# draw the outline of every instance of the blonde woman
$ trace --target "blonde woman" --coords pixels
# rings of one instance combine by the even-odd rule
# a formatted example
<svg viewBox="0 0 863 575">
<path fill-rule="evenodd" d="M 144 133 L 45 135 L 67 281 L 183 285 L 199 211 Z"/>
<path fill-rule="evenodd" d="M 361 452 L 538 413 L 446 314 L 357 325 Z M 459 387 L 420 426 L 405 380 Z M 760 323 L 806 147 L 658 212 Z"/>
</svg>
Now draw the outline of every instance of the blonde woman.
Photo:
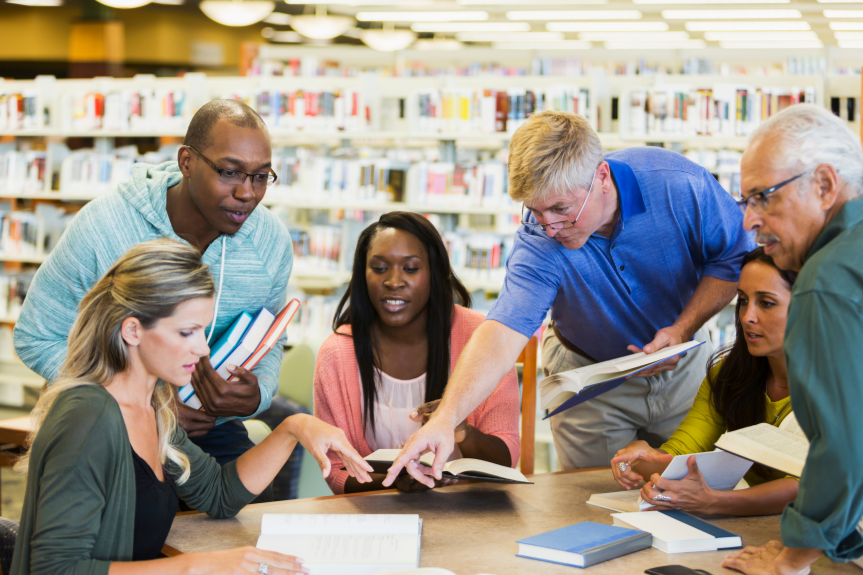
<svg viewBox="0 0 863 575">
<path fill-rule="evenodd" d="M 214 284 L 196 249 L 169 239 L 140 243 L 120 259 L 84 298 L 69 337 L 69 352 L 60 378 L 41 398 L 33 413 L 36 426 L 29 451 L 19 463 L 19 469 L 28 471 L 25 499 L 11 574 L 83 573 L 116 575 L 154 573 L 171 574 L 304 573 L 301 559 L 250 547 L 209 553 L 158 559 L 180 500 L 214 517 L 231 517 L 266 487 L 300 441 L 319 462 L 325 478 L 330 472 L 329 450 L 337 451 L 351 474 L 361 481 L 369 481 L 368 466 L 350 445 L 342 431 L 309 416 L 295 415 L 285 420 L 269 437 L 235 461 L 222 467 L 190 442 L 175 420 L 172 387 L 188 383 L 199 359 L 209 353 L 204 332 L 212 317 Z"/>
</svg>

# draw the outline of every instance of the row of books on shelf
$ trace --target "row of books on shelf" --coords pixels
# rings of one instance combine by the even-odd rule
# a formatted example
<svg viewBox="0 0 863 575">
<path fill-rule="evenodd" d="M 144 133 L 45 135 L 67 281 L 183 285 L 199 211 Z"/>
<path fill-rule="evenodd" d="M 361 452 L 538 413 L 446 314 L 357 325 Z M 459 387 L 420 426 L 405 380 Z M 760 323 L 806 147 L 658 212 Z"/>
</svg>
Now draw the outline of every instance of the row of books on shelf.
<svg viewBox="0 0 863 575">
<path fill-rule="evenodd" d="M 295 270 L 300 271 L 308 270 L 321 271 L 336 271 L 340 269 L 340 258 L 343 250 L 342 241 L 342 227 L 337 225 L 313 225 L 306 229 L 289 228 L 295 260 Z"/>
<path fill-rule="evenodd" d="M 349 131 L 360 131 L 368 128 L 371 120 L 371 110 L 365 105 L 360 90 L 296 90 L 292 91 L 272 90 L 258 91 L 252 94 L 236 93 L 225 95 L 226 98 L 242 100 L 255 109 L 271 129 L 284 130 Z"/>
<path fill-rule="evenodd" d="M 157 132 L 161 130 L 169 131 L 185 129 L 194 112 L 188 102 L 186 92 L 182 90 L 154 90 L 114 90 L 103 93 L 94 91 L 70 93 L 63 96 L 61 115 L 61 125 L 64 130 L 75 131 L 91 131 L 96 130 L 117 131 L 132 130 Z"/>
<path fill-rule="evenodd" d="M 22 272 L 16 273 L 4 272 L 0 274 L 0 317 L 13 320 L 18 318 L 25 297 L 28 290 L 34 274 L 33 272 Z"/>
<path fill-rule="evenodd" d="M 492 133 L 499 132 L 512 133 L 524 123 L 529 115 L 537 111 L 552 110 L 576 113 L 588 117 L 593 117 L 590 111 L 589 90 L 583 87 L 559 85 L 543 89 L 528 89 L 512 88 L 505 90 L 480 90 L 457 88 L 419 91 L 408 99 L 407 117 L 409 129 L 421 132 L 471 132 Z"/>
<path fill-rule="evenodd" d="M 628 130 L 630 135 L 674 135 L 687 136 L 706 135 L 730 137 L 749 135 L 760 123 L 793 104 L 816 102 L 815 87 L 797 88 L 757 88 L 726 85 L 702 89 L 686 87 L 674 87 L 631 90 L 625 98 L 629 115 Z"/>
<path fill-rule="evenodd" d="M 176 158 L 176 146 L 166 146 L 158 151 L 139 154 L 136 146 L 128 146 L 109 153 L 101 153 L 91 149 L 77 150 L 68 154 L 62 162 L 60 169 L 60 189 L 66 194 L 98 195 L 106 193 L 129 179 L 133 165 L 139 162 L 156 164 Z"/>
<path fill-rule="evenodd" d="M 52 250 L 70 222 L 73 216 L 61 208 L 48 204 L 38 204 L 33 211 L 11 210 L 11 202 L 0 202 L 0 252 L 6 256 L 35 257 L 46 255 Z"/>
<path fill-rule="evenodd" d="M 38 91 L 25 91 L 23 92 L 0 92 L 0 130 L 24 130 L 37 128 L 43 126 L 43 118 L 39 111 L 39 102 Z"/>
<path fill-rule="evenodd" d="M 46 191 L 46 151 L 24 151 L 10 150 L 0 154 L 0 194 L 18 194 L 37 193 Z M 47 182 L 50 186 L 50 177 Z"/>
<path fill-rule="evenodd" d="M 687 158 L 711 172 L 717 179 L 720 185 L 734 197 L 739 199 L 741 194 L 740 167 L 742 152 L 734 150 L 720 150 L 698 149 L 685 152 Z"/>
<path fill-rule="evenodd" d="M 505 271 L 504 265 L 508 256 L 512 249 L 514 240 L 513 236 L 508 236 L 493 234 L 469 234 L 449 232 L 444 232 L 443 237 L 454 271 L 463 280 L 471 282 L 496 282 L 502 284 Z"/>
</svg>

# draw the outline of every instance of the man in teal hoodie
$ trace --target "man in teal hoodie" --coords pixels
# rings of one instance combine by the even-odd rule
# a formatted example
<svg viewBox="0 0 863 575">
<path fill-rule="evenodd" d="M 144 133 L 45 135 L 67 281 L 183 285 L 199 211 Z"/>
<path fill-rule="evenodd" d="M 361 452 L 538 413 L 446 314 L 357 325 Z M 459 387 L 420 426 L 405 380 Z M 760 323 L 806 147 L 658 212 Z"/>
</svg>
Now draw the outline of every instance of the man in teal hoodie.
<svg viewBox="0 0 863 575">
<path fill-rule="evenodd" d="M 289 233 L 273 214 L 259 205 L 275 176 L 271 169 L 271 146 L 268 131 L 259 116 L 245 104 L 231 100 L 217 100 L 204 105 L 192 119 L 177 160 L 159 165 L 135 164 L 131 179 L 83 207 L 34 277 L 14 332 L 15 349 L 24 363 L 51 383 L 56 379 L 67 355 L 67 336 L 76 317 L 80 300 L 121 255 L 140 242 L 165 237 L 186 242 L 200 250 L 219 289 L 210 342 L 215 342 L 241 312 L 255 313 L 263 306 L 277 314 L 286 304 L 286 289 L 292 265 L 292 248 Z M 251 372 L 238 367 L 230 371 L 240 379 L 230 383 L 218 376 L 206 358 L 199 363 L 192 382 L 205 409 L 204 413 L 181 405 L 179 413 L 180 424 L 199 445 L 223 464 L 235 459 L 252 446 L 242 423 L 234 418 L 249 418 L 267 409 L 277 389 L 283 346 L 278 344 Z"/>
</svg>

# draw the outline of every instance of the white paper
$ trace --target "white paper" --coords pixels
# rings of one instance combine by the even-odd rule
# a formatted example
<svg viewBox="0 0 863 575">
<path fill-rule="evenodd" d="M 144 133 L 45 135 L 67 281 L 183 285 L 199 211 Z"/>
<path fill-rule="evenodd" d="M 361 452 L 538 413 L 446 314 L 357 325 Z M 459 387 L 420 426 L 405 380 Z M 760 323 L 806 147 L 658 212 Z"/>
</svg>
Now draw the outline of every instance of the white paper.
<svg viewBox="0 0 863 575">
<path fill-rule="evenodd" d="M 389 534 L 418 535 L 420 516 L 416 514 L 263 514 L 261 529 L 262 535 L 306 535 L 357 534 L 366 535 Z"/>
<path fill-rule="evenodd" d="M 676 456 L 662 474 L 663 479 L 680 480 L 686 477 L 690 471 L 687 464 L 689 458 L 694 455 L 700 472 L 711 489 L 722 491 L 733 490 L 748 471 L 752 465 L 751 461 L 724 451 L 714 451 Z M 654 506 L 652 502 L 639 500 L 641 510 Z"/>
</svg>

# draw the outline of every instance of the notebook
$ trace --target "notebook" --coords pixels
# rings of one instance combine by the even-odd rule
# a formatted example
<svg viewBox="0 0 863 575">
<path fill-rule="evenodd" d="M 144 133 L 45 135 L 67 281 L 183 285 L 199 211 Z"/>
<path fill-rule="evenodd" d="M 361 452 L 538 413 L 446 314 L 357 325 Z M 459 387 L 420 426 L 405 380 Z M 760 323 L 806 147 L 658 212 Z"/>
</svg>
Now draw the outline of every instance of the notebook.
<svg viewBox="0 0 863 575">
<path fill-rule="evenodd" d="M 416 514 L 267 514 L 262 515 L 261 532 L 257 542 L 257 548 L 299 557 L 304 561 L 303 566 L 309 568 L 310 575 L 373 575 L 382 570 L 402 570 L 418 568 L 422 528 L 422 519 Z"/>
<path fill-rule="evenodd" d="M 679 510 L 663 510 L 661 511 L 645 511 L 634 513 L 622 513 L 612 514 L 614 524 L 618 526 L 645 531 L 653 534 L 653 546 L 667 553 L 710 551 L 742 547 L 741 537 Z"/>
<path fill-rule="evenodd" d="M 217 372 L 223 379 L 227 380 L 233 376 L 227 369 L 227 365 L 238 366 L 242 366 L 256 350 L 275 321 L 275 317 L 270 311 L 262 307 L 254 317 L 246 332 L 233 350 L 223 361 L 219 368 L 215 368 Z"/>
<path fill-rule="evenodd" d="M 692 341 L 662 349 L 651 354 L 642 352 L 607 361 L 586 366 L 552 375 L 539 382 L 540 404 L 541 409 L 548 409 L 565 394 L 574 394 L 548 414 L 547 418 L 584 402 L 621 385 L 627 376 L 635 374 L 663 361 L 684 353 L 703 344 L 704 342 Z"/>
<path fill-rule="evenodd" d="M 445 464 L 442 473 L 447 476 L 459 479 L 466 479 L 507 483 L 516 483 L 533 484 L 522 473 L 515 469 L 479 459 L 463 458 L 450 461 Z M 389 468 L 400 453 L 400 449 L 380 449 L 365 457 L 376 473 L 386 473 Z M 434 453 L 426 453 L 420 457 L 419 461 L 428 467 L 432 466 L 434 459 Z M 402 474 L 408 472 L 403 468 Z"/>
<path fill-rule="evenodd" d="M 590 522 L 582 522 L 570 526 L 558 529 L 517 541 L 519 548 L 517 556 L 577 567 L 584 568 L 634 552 L 649 548 L 653 540 L 652 534 L 642 531 Z"/>
<path fill-rule="evenodd" d="M 795 418 L 784 428 L 785 422 L 778 428 L 766 423 L 740 429 L 722 435 L 716 443 L 717 448 L 796 477 L 801 476 L 808 453 L 809 443 L 805 436 L 796 432 L 799 428 Z"/>
</svg>

